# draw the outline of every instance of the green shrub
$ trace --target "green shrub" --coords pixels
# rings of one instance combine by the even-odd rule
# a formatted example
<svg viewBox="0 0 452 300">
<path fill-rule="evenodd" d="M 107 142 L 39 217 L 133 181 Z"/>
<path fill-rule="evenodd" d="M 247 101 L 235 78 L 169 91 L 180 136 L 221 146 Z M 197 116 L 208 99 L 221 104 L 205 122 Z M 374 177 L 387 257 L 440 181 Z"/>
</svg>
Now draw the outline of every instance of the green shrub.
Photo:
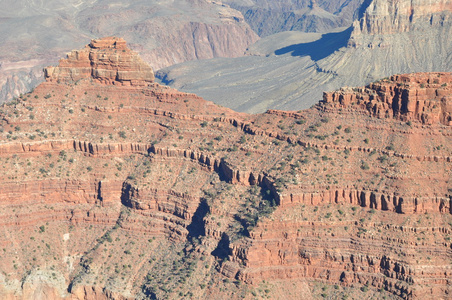
<svg viewBox="0 0 452 300">
<path fill-rule="evenodd" d="M 296 121 L 296 124 L 301 125 L 306 123 L 307 122 L 303 119 L 300 119 Z"/>
<path fill-rule="evenodd" d="M 361 169 L 366 170 L 368 170 L 370 167 L 369 166 L 366 162 L 362 161 L 361 165 Z"/>
</svg>

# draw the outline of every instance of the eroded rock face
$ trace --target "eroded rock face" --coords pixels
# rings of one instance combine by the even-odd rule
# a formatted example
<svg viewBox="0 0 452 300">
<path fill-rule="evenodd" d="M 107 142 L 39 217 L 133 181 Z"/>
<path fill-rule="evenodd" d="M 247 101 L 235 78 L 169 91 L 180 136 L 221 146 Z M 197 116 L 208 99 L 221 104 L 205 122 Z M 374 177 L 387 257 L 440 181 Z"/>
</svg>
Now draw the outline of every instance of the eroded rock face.
<svg viewBox="0 0 452 300">
<path fill-rule="evenodd" d="M 242 12 L 246 20 L 253 30 L 262 37 L 270 35 L 278 32 L 289 31 L 322 32 L 326 32 L 337 27 L 345 27 L 350 25 L 353 21 L 354 17 L 363 1 L 362 0 L 340 1 L 332 0 L 327 1 L 323 0 L 318 1 L 312 0 L 268 0 L 262 1 L 230 0 L 222 1 L 228 4 Z"/>
<path fill-rule="evenodd" d="M 92 41 L 85 49 L 74 51 L 54 69 L 46 69 L 48 80 L 18 100 L 2 106 L 0 112 L 0 209 L 0 297 L 7 299 L 43 298 L 50 299 L 222 298 L 226 299 L 255 298 L 289 299 L 299 296 L 306 299 L 337 295 L 362 299 L 372 296 L 398 298 L 446 298 L 451 294 L 452 155 L 449 100 L 452 77 L 451 73 L 428 73 L 394 76 L 366 87 L 326 93 L 324 101 L 308 110 L 298 112 L 273 110 L 254 115 L 238 113 L 198 97 L 152 82 L 151 70 L 116 37 Z"/>
<path fill-rule="evenodd" d="M 363 8 L 368 7 L 349 28 L 341 32 L 325 34 L 320 38 L 308 39 L 309 35 L 301 36 L 290 34 L 294 38 L 289 42 L 277 44 L 289 35 L 277 35 L 263 39 L 250 48 L 252 53 L 252 49 L 261 47 L 259 51 L 253 53 L 262 56 L 258 58 L 253 56 L 235 60 L 217 60 L 177 65 L 158 71 L 157 76 L 167 84 L 184 91 L 196 93 L 204 98 L 240 111 L 258 113 L 271 109 L 294 110 L 309 108 L 320 100 L 324 91 L 338 89 L 343 86 L 362 86 L 391 75 L 418 72 L 449 72 L 452 68 L 452 62 L 450 58 L 452 46 L 452 12 L 449 1 L 423 1 L 376 1 L 364 1 Z M 225 96 L 220 90 L 226 89 L 232 94 Z"/>
<path fill-rule="evenodd" d="M 126 47 L 126 43 L 123 39 L 114 37 L 107 37 L 109 38 L 95 39 L 82 50 L 75 50 L 68 54 L 66 59 L 60 60 L 59 67 L 48 67 L 44 69 L 45 79 L 49 81 L 75 82 L 84 79 L 92 79 L 104 84 L 113 84 L 118 83 L 130 85 L 141 85 L 154 82 L 154 74 L 150 66 L 145 64 L 137 54 Z"/>
<path fill-rule="evenodd" d="M 354 23 L 355 34 L 391 34 L 411 31 L 416 22 L 422 22 L 427 20 L 431 26 L 437 26 L 446 21 L 444 18 L 450 18 L 447 13 L 452 11 L 452 1 L 448 0 L 434 0 L 430 1 L 418 0 L 373 0 L 365 11 L 362 18 Z"/>
<path fill-rule="evenodd" d="M 452 125 L 452 108 L 451 87 L 450 83 L 452 80 L 450 73 L 417 73 L 413 74 L 395 75 L 377 82 L 371 84 L 364 88 L 345 88 L 335 92 L 330 92 L 324 93 L 323 101 L 329 107 L 348 109 L 358 109 L 365 110 L 374 116 L 382 118 L 387 117 L 393 117 L 400 120 L 407 121 L 416 120 L 424 124 L 437 124 L 439 123 L 450 126 Z"/>
</svg>

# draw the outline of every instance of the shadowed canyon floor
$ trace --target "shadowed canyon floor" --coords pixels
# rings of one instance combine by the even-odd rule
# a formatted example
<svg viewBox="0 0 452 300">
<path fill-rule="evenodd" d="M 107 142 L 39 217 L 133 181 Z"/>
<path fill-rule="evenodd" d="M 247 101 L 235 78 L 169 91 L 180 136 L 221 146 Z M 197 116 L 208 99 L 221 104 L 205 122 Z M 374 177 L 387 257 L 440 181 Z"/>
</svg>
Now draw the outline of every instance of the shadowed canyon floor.
<svg viewBox="0 0 452 300">
<path fill-rule="evenodd" d="M 452 73 L 421 73 L 392 76 L 361 88 L 347 88 L 325 94 L 322 101 L 310 109 L 296 112 L 273 110 L 254 115 L 235 112 L 198 97 L 155 83 L 152 70 L 117 37 L 94 40 L 84 49 L 71 52 L 58 66 L 45 69 L 46 81 L 30 93 L 0 107 L 0 224 L 0 296 L 6 299 L 181 299 L 266 299 L 347 299 L 448 299 L 451 293 L 452 201 L 451 163 L 452 157 Z"/>
</svg>

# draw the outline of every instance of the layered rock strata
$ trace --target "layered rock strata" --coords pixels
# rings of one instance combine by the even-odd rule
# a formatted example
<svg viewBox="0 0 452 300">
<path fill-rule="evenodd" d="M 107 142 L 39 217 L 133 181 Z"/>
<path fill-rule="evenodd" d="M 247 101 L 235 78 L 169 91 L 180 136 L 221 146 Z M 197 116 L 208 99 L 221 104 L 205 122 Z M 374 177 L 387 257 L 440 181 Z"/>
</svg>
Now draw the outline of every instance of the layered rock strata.
<svg viewBox="0 0 452 300">
<path fill-rule="evenodd" d="M 220 2 L 210 1 L 194 1 L 190 0 L 153 2 L 139 1 L 124 1 L 106 4 L 99 0 L 77 3 L 60 1 L 56 3 L 44 2 L 29 2 L 26 7 L 10 0 L 6 0 L 5 7 L 9 7 L 8 17 L 2 27 L 7 29 L 0 35 L 2 40 L 0 60 L 0 102 L 8 101 L 30 90 L 43 80 L 42 68 L 55 62 L 71 49 L 77 49 L 84 44 L 87 39 L 96 37 L 116 35 L 126 37 L 132 48 L 140 53 L 144 60 L 156 69 L 191 60 L 219 57 L 233 57 L 242 56 L 247 47 L 259 38 L 244 20 L 241 13 Z"/>
<path fill-rule="evenodd" d="M 450 58 L 452 46 L 452 16 L 451 1 L 374 0 L 364 1 L 356 19 L 348 29 L 322 34 L 303 34 L 292 32 L 281 33 L 262 39 L 249 48 L 249 57 L 232 60 L 211 60 L 207 62 L 199 61 L 195 63 L 177 65 L 159 70 L 156 74 L 159 79 L 175 88 L 185 91 L 196 93 L 204 98 L 240 111 L 255 113 L 260 113 L 268 109 L 296 110 L 308 108 L 321 100 L 323 91 L 339 89 L 344 86 L 362 86 L 391 75 L 418 72 L 451 72 L 452 62 Z M 230 92 L 226 97 L 222 92 L 225 88 Z M 343 5 L 350 5 L 353 1 L 349 1 Z"/>
<path fill-rule="evenodd" d="M 445 21 L 444 17 L 448 18 L 447 14 L 443 13 L 452 11 L 452 1 L 448 0 L 435 0 L 426 2 L 419 0 L 415 1 L 405 0 L 373 0 L 365 10 L 361 19 L 354 24 L 355 34 L 391 34 L 395 33 L 408 32 L 412 30 L 415 23 L 425 21 L 429 22 L 431 26 L 436 26 Z"/>
<path fill-rule="evenodd" d="M 143 62 L 138 55 L 126 47 L 126 43 L 123 39 L 113 37 L 94 40 L 82 50 L 75 50 L 68 54 L 67 58 L 59 61 L 59 67 L 48 67 L 44 69 L 44 76 L 47 81 L 52 81 L 75 82 L 80 80 L 89 78 L 105 84 L 123 83 L 121 84 L 141 84 L 152 83 L 154 80 L 154 74 L 151 68 Z"/>
<path fill-rule="evenodd" d="M 437 124 L 439 123 L 450 126 L 452 125 L 452 107 L 451 88 L 450 84 L 451 80 L 450 73 L 434 73 L 422 74 L 412 75 L 395 75 L 377 82 L 371 84 L 364 88 L 345 88 L 335 92 L 324 93 L 323 101 L 331 107 L 340 108 L 354 111 L 358 109 L 366 110 L 375 117 L 392 117 L 404 121 L 410 121 L 417 120 L 424 124 Z"/>
<path fill-rule="evenodd" d="M 0 161 L 4 171 L 0 175 L 0 210 L 2 229 L 0 260 L 0 295 L 4 298 L 90 299 L 181 298 L 289 298 L 302 294 L 305 299 L 331 295 L 364 298 L 374 295 L 403 299 L 426 298 L 447 298 L 450 294 L 452 219 L 450 92 L 451 73 L 425 73 L 397 75 L 363 88 L 347 89 L 325 94 L 324 100 L 309 110 L 294 112 L 273 110 L 257 115 L 237 113 L 197 97 L 152 82 L 152 70 L 146 66 L 118 38 L 92 40 L 85 49 L 73 52 L 54 69 L 47 69 L 47 81 L 16 101 L 2 106 L 0 112 Z"/>
</svg>

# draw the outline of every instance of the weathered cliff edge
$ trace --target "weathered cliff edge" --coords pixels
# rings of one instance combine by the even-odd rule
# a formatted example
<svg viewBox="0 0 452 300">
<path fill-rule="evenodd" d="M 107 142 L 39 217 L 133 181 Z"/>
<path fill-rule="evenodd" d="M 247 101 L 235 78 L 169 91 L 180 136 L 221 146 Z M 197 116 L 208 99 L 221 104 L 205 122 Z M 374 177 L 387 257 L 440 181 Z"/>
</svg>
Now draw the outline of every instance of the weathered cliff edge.
<svg viewBox="0 0 452 300">
<path fill-rule="evenodd" d="M 289 298 L 303 290 L 303 298 L 317 297 L 322 292 L 316 285 L 338 285 L 330 293 L 363 298 L 369 293 L 402 298 L 446 298 L 450 295 L 452 214 L 451 181 L 451 97 L 452 73 L 425 73 L 396 75 L 362 88 L 348 88 L 324 94 L 324 100 L 309 110 L 294 112 L 272 110 L 258 116 L 237 113 L 192 95 L 153 83 L 153 72 L 118 37 L 94 40 L 84 49 L 72 52 L 56 67 L 46 68 L 46 82 L 16 101 L 0 108 L 0 160 L 5 170 L 0 176 L 0 210 L 3 234 L 0 243 L 1 296 L 12 299 L 131 299 L 139 297 L 173 298 L 190 297 L 208 298 L 217 295 L 227 298 Z M 292 283 L 283 294 L 278 287 L 278 282 Z"/>
<path fill-rule="evenodd" d="M 373 116 L 381 118 L 386 117 L 392 117 L 404 121 L 418 121 L 424 124 L 437 124 L 439 123 L 450 126 L 452 125 L 452 101 L 450 91 L 450 84 L 451 80 L 450 73 L 420 73 L 413 75 L 395 75 L 377 82 L 371 84 L 364 88 L 344 88 L 338 91 L 325 93 L 323 99 L 324 103 L 329 104 L 326 108 L 342 108 L 346 110 L 366 110 Z"/>
<path fill-rule="evenodd" d="M 103 39 L 94 40 L 82 50 L 75 50 L 68 54 L 67 58 L 60 60 L 58 67 L 48 67 L 44 69 L 44 76 L 46 80 L 50 82 L 55 81 L 70 82 L 74 82 L 85 79 L 91 79 L 106 84 L 115 84 L 119 83 L 131 85 L 151 83 L 154 81 L 154 74 L 151 68 L 143 62 L 138 55 L 126 47 L 126 41 L 120 38 L 112 37 Z"/>
<path fill-rule="evenodd" d="M 382 35 L 397 33 L 408 32 L 413 30 L 417 23 L 425 23 L 432 27 L 440 25 L 448 20 L 449 14 L 452 10 L 452 2 L 449 0 L 434 0 L 426 2 L 421 0 L 375 0 L 370 2 L 369 6 L 365 10 L 360 19 L 355 21 L 354 26 L 354 35 L 364 34 L 375 35 L 384 34 Z"/>
</svg>

